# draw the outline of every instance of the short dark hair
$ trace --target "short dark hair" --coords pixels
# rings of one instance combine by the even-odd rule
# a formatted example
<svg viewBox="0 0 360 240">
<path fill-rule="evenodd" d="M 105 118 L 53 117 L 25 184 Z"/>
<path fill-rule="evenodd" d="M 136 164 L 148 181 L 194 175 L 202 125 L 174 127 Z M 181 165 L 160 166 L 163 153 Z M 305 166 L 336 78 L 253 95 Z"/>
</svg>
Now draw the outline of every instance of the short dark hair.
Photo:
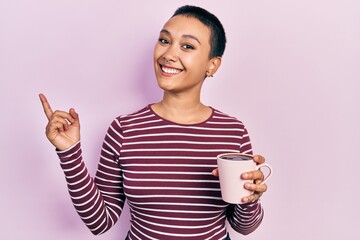
<svg viewBox="0 0 360 240">
<path fill-rule="evenodd" d="M 181 7 L 176 10 L 172 17 L 179 15 L 183 15 L 189 17 L 193 17 L 197 19 L 210 29 L 211 34 L 210 39 L 210 48 L 211 46 L 209 58 L 217 56 L 222 57 L 225 49 L 226 44 L 226 40 L 225 31 L 222 24 L 219 20 L 215 15 L 200 7 L 187 5 Z"/>
</svg>

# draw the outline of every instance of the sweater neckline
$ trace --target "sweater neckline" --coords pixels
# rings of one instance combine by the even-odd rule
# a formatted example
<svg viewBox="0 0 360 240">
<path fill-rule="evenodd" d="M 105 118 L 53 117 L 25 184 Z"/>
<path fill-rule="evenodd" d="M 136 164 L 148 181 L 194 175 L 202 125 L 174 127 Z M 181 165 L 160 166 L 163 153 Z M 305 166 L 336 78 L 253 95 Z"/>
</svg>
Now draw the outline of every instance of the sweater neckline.
<svg viewBox="0 0 360 240">
<path fill-rule="evenodd" d="M 202 122 L 187 124 L 175 122 L 162 117 L 155 112 L 152 108 L 152 105 L 154 104 L 149 104 L 147 107 L 151 113 L 152 113 L 158 118 L 164 121 L 175 125 L 184 126 L 198 126 L 206 123 L 211 119 L 213 118 L 215 110 L 213 107 L 209 106 L 211 109 L 211 113 L 209 117 L 203 121 Z"/>
</svg>

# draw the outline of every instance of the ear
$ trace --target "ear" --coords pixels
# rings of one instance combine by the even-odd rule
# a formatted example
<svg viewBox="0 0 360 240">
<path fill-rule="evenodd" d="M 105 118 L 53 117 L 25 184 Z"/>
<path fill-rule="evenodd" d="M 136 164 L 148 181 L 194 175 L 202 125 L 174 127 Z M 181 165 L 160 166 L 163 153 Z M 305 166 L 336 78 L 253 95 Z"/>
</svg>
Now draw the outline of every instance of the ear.
<svg viewBox="0 0 360 240">
<path fill-rule="evenodd" d="M 207 67 L 206 76 L 208 77 L 212 77 L 216 72 L 217 71 L 221 64 L 222 58 L 218 56 L 216 57 L 214 57 L 209 60 L 208 69 Z"/>
</svg>

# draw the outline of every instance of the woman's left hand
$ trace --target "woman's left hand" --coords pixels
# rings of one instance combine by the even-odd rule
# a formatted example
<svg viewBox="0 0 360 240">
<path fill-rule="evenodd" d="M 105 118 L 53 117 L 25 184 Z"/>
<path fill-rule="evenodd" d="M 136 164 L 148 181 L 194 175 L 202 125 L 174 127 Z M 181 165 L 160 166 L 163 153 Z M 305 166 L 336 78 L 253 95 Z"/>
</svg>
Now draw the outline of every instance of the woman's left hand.
<svg viewBox="0 0 360 240">
<path fill-rule="evenodd" d="M 243 198 L 241 201 L 245 203 L 254 201 L 259 200 L 259 199 L 267 189 L 267 185 L 265 184 L 261 184 L 264 178 L 264 176 L 263 172 L 259 169 L 259 170 L 252 171 L 250 172 L 246 172 L 241 175 L 242 180 L 253 180 L 253 183 L 245 183 L 244 188 L 254 192 L 254 193 L 248 196 Z M 253 159 L 257 164 L 261 164 L 265 162 L 265 158 L 263 156 L 259 155 L 254 155 Z"/>
<path fill-rule="evenodd" d="M 244 188 L 248 190 L 255 192 L 254 193 L 250 195 L 243 198 L 241 202 L 246 203 L 254 201 L 259 200 L 259 199 L 267 189 L 267 185 L 265 184 L 259 184 L 263 181 L 264 177 L 263 173 L 260 169 L 258 170 L 243 173 L 240 177 L 244 180 L 253 180 L 253 183 L 245 183 Z M 265 158 L 263 156 L 259 155 L 255 155 L 254 154 L 253 159 L 257 164 L 261 164 L 265 162 Z M 212 172 L 213 176 L 218 176 L 218 169 L 214 169 Z"/>
</svg>

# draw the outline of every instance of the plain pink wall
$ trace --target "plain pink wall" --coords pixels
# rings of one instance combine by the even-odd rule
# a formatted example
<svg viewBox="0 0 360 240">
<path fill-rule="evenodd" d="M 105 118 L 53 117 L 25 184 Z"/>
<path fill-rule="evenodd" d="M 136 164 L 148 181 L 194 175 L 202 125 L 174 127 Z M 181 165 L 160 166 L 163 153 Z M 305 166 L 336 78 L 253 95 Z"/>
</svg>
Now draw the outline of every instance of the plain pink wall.
<svg viewBox="0 0 360 240">
<path fill-rule="evenodd" d="M 96 1 L 80 0 L 76 1 L 12 0 L 0 2 L 0 37 L 1 145 L 2 161 L 0 173 L 1 192 L 0 205 L 1 210 L 0 239 L 68 240 L 77 239 L 123 239 L 129 227 L 129 215 L 127 207 L 114 228 L 103 236 L 95 237 L 87 230 L 73 208 L 68 195 L 63 175 L 53 148 L 47 141 L 44 132 L 46 120 L 37 97 L 38 92 L 45 92 L 54 108 L 67 109 L 74 106 L 80 114 L 82 126 L 82 141 L 85 160 L 91 172 L 95 172 L 101 144 L 108 125 L 117 115 L 131 112 L 162 98 L 153 74 L 152 51 L 160 29 L 176 8 L 184 4 L 196 4 L 214 12 L 222 21 L 227 32 L 228 43 L 223 60 L 223 65 L 215 77 L 207 80 L 203 90 L 203 101 L 241 119 L 247 126 L 251 135 L 255 152 L 265 155 L 275 172 L 269 183 L 269 191 L 262 197 L 266 217 L 257 231 L 245 238 L 231 231 L 232 238 L 254 240 L 359 239 L 358 221 L 360 195 L 359 191 L 360 117 L 360 2 L 355 0 L 334 1 L 330 0 L 292 1 L 288 0 L 228 1 Z"/>
</svg>

